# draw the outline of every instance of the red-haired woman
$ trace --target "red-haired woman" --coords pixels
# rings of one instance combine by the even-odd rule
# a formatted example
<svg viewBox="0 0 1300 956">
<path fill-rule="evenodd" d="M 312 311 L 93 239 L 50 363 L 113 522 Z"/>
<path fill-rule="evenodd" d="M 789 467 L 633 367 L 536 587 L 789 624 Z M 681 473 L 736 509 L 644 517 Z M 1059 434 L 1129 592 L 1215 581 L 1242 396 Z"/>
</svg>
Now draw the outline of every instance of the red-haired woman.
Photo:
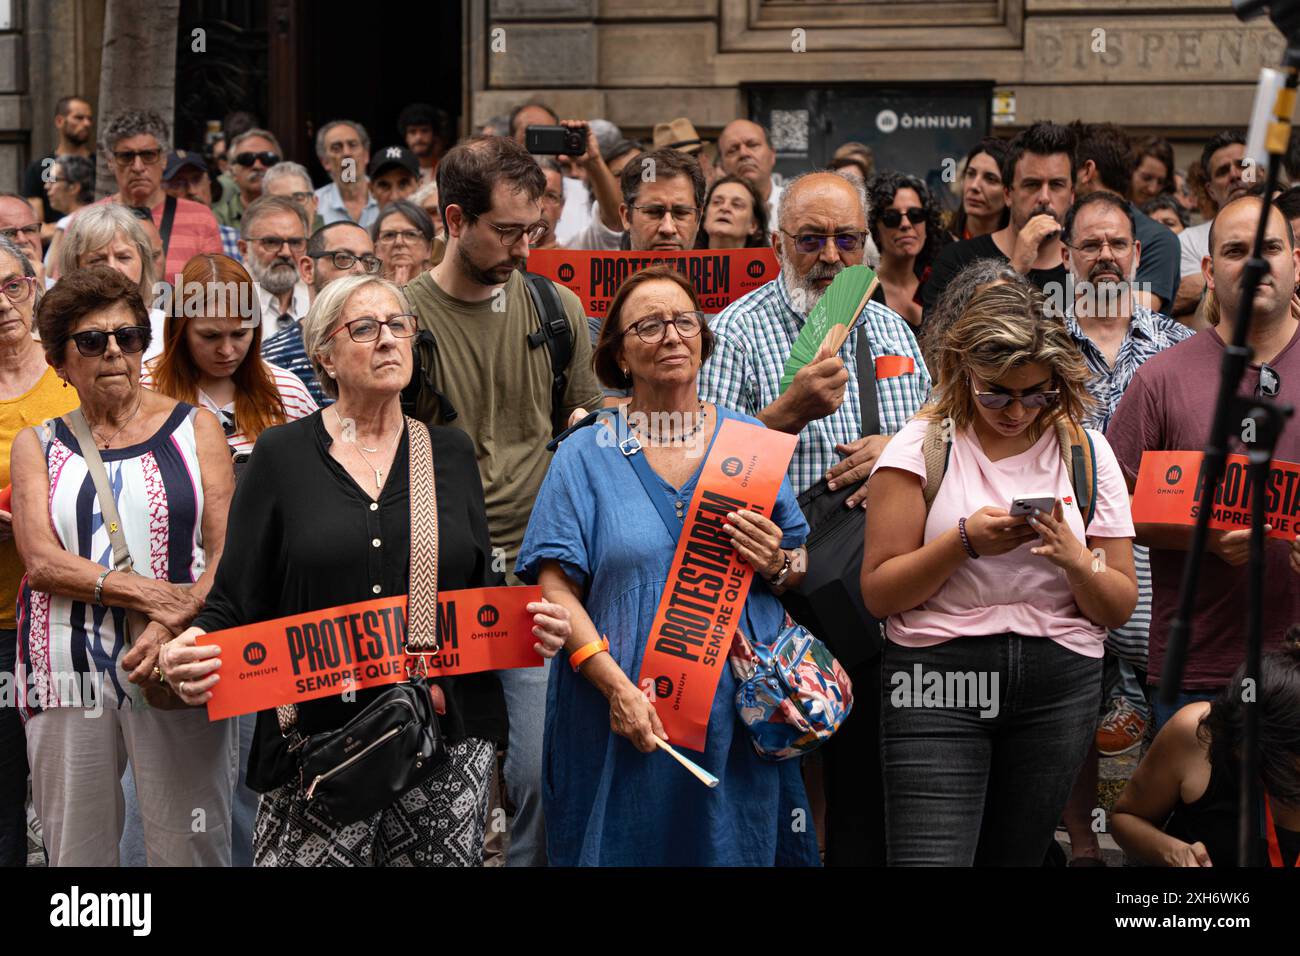
<svg viewBox="0 0 1300 956">
<path fill-rule="evenodd" d="M 249 320 L 257 300 L 252 280 L 242 265 L 223 255 L 203 254 L 189 259 L 182 273 L 182 289 L 176 291 L 175 306 L 166 321 L 164 352 L 145 365 L 142 376 L 145 386 L 176 399 L 205 407 L 218 416 L 236 461 L 249 455 L 259 434 L 268 427 L 305 417 L 319 408 L 297 375 L 261 360 L 261 323 Z"/>
</svg>

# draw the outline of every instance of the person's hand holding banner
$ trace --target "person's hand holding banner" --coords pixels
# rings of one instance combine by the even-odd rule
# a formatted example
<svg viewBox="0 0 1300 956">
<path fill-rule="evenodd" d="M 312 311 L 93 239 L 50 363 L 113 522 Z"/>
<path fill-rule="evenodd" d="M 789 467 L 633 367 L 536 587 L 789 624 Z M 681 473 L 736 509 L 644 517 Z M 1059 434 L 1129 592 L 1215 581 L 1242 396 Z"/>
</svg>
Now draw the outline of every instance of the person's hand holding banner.
<svg viewBox="0 0 1300 956">
<path fill-rule="evenodd" d="M 668 736 L 652 703 L 633 683 L 627 681 L 618 683 L 608 697 L 610 708 L 610 725 L 613 732 L 626 738 L 642 753 L 649 753 L 657 749 L 654 737 L 667 741 Z"/>
<path fill-rule="evenodd" d="M 534 615 L 534 626 L 531 632 L 540 640 L 532 646 L 544 659 L 551 659 L 563 648 L 571 633 L 569 610 L 561 605 L 542 600 L 528 603 L 526 607 L 527 612 Z"/>
<path fill-rule="evenodd" d="M 1245 565 L 1249 561 L 1250 529 L 1241 529 L 1234 531 L 1210 531 L 1208 548 L 1210 552 L 1231 566 L 1238 567 Z M 1265 524 L 1264 529 L 1265 535 L 1272 530 L 1271 525 Z"/>
<path fill-rule="evenodd" d="M 724 530 L 730 535 L 733 546 L 739 555 L 765 579 L 774 577 L 784 565 L 784 555 L 780 546 L 783 534 L 780 528 L 769 519 L 748 509 L 743 509 L 726 515 Z"/>
</svg>

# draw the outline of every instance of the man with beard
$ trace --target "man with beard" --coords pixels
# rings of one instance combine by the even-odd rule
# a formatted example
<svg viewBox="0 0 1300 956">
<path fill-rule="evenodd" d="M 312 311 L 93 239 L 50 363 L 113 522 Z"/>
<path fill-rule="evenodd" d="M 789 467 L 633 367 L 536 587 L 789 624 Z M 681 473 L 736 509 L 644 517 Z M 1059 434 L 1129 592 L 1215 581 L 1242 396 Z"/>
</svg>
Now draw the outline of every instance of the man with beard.
<svg viewBox="0 0 1300 956">
<path fill-rule="evenodd" d="M 867 231 L 867 198 L 862 185 L 838 172 L 814 172 L 792 179 L 783 191 L 771 240 L 780 266 L 779 276 L 731 304 L 711 322 L 716 348 L 700 374 L 700 399 L 753 415 L 772 428 L 800 436 L 788 473 L 796 495 L 826 477 L 834 488 L 857 486 L 846 501 L 850 508 L 862 503 L 867 476 L 889 438 L 913 416 L 928 395 L 931 380 L 910 327 L 901 316 L 878 302 L 869 300 L 838 354 L 821 350 L 782 393 L 779 384 L 786 360 L 809 314 L 842 269 L 862 262 Z M 885 853 L 878 708 L 858 705 L 821 753 L 826 791 L 826 864 L 831 865 L 884 865 Z M 877 374 L 875 385 L 880 425 L 879 434 L 863 436 L 856 352 L 863 336 Z M 881 681 L 879 654 L 848 671 L 866 701 Z"/>
<path fill-rule="evenodd" d="M 1208 238 L 1211 252 L 1203 261 L 1204 278 L 1222 306 L 1219 324 L 1198 333 L 1147 361 L 1133 378 L 1105 433 L 1132 491 L 1144 451 L 1200 451 L 1210 431 L 1215 406 L 1212 400 L 1227 343 L 1232 341 L 1262 200 L 1248 195 L 1220 208 Z M 1154 703 L 1156 730 L 1182 705 L 1211 698 L 1226 687 L 1244 658 L 1247 621 L 1241 610 L 1248 587 L 1249 530 L 1210 530 L 1208 551 L 1197 588 L 1186 667 L 1173 708 Z M 1290 227 L 1280 211 L 1269 205 L 1263 254 L 1268 270 L 1252 302 L 1253 317 L 1246 343 L 1253 353 L 1237 394 L 1266 396 L 1285 406 L 1300 403 L 1300 332 L 1291 302 L 1300 274 L 1300 259 Z M 1148 685 L 1159 682 L 1168 634 L 1177 606 L 1183 568 L 1193 529 L 1187 525 L 1136 524 L 1136 542 L 1149 548 L 1153 592 Z M 1288 567 L 1290 541 L 1271 537 L 1265 541 L 1265 582 L 1263 608 L 1265 653 L 1281 643 L 1288 627 L 1300 618 L 1300 592 Z M 1276 461 L 1300 462 L 1300 428 L 1284 427 L 1273 454 Z M 1238 424 L 1230 431 L 1228 452 L 1245 453 L 1245 429 Z M 1241 504 L 1224 488 L 1224 506 L 1242 510 Z"/>
<path fill-rule="evenodd" d="M 1132 204 L 1113 192 L 1100 188 L 1079 199 L 1066 215 L 1063 233 L 1064 259 L 1073 283 L 1073 297 L 1064 319 L 1092 375 L 1088 390 L 1097 403 L 1085 426 L 1104 432 L 1137 370 L 1149 359 L 1193 334 L 1185 325 L 1136 303 L 1134 285 L 1147 250 L 1137 238 Z M 1151 575 L 1147 549 L 1137 546 L 1133 550 L 1139 590 L 1138 605 L 1127 624 L 1109 631 L 1105 647 L 1102 700 L 1107 707 L 1065 812 L 1074 861 L 1102 859 L 1091 813 L 1096 804 L 1099 755 L 1116 756 L 1140 747 L 1146 724 L 1146 700 L 1139 671 L 1145 674 L 1151 614 Z"/>
<path fill-rule="evenodd" d="M 426 103 L 412 103 L 402 108 L 397 121 L 398 132 L 407 149 L 418 159 L 420 185 L 434 183 L 437 165 L 446 151 L 452 138 L 448 132 L 451 128 L 450 119 L 446 113 Z"/>
<path fill-rule="evenodd" d="M 568 423 L 599 406 L 601 392 L 592 369 L 590 344 L 580 299 L 564 287 L 553 286 L 564 308 L 571 351 L 560 409 L 552 409 L 552 368 L 548 346 L 532 347 L 528 337 L 542 325 L 522 275 L 530 249 L 545 233 L 541 201 L 547 180 L 534 158 L 514 140 L 490 136 L 452 147 L 438 165 L 438 185 L 447 249 L 439 264 L 412 280 L 404 289 L 422 331 L 431 332 L 438 346 L 433 354 L 419 353 L 433 389 L 458 413 L 447 422 L 447 404 L 435 404 L 430 424 L 449 424 L 465 431 L 473 440 L 481 474 L 491 541 L 494 547 L 493 571 L 504 572 L 510 584 L 518 584 L 512 573 L 531 511 L 551 458 L 542 450 L 552 435 L 553 416 Z M 509 714 L 509 745 L 503 773 L 507 797 L 516 809 L 510 828 L 507 866 L 546 865 L 547 855 L 541 804 L 542 743 L 547 667 L 499 671 Z"/>
<path fill-rule="evenodd" d="M 83 98 L 74 95 L 60 98 L 56 105 L 54 123 L 57 135 L 57 144 L 52 152 L 31 162 L 24 173 L 22 193 L 36 212 L 38 219 L 51 224 L 60 219 L 63 215 L 47 205 L 44 184 L 53 174 L 52 166 L 57 157 L 71 154 L 93 159 L 92 132 L 94 119 L 91 104 Z M 53 235 L 52 229 L 43 237 L 47 239 Z"/>
<path fill-rule="evenodd" d="M 164 269 L 159 278 L 174 281 L 191 257 L 204 253 L 222 254 L 223 247 L 217 221 L 210 209 L 200 203 L 167 195 L 161 185 L 169 139 L 168 126 L 161 116 L 152 111 L 126 110 L 112 117 L 101 132 L 100 146 L 116 177 L 118 191 L 101 201 L 148 209 L 161 235 L 164 254 Z"/>
<path fill-rule="evenodd" d="M 300 277 L 299 260 L 307 251 L 307 236 L 310 226 L 305 210 L 297 203 L 286 197 L 264 196 L 253 202 L 244 213 L 241 224 L 240 253 L 254 282 L 262 317 L 263 341 L 269 341 L 276 333 L 293 325 L 305 316 L 311 304 L 310 288 Z"/>
<path fill-rule="evenodd" d="M 1003 162 L 1002 175 L 1010 219 L 1006 227 L 991 233 L 949 245 L 937 258 L 923 292 L 925 316 L 931 312 L 951 279 L 972 261 L 987 258 L 1010 261 L 1012 268 L 1043 290 L 1064 289 L 1067 278 L 1060 239 L 1062 220 L 1074 199 L 1075 161 L 1075 139 L 1069 128 L 1049 122 L 1037 122 L 1013 139 Z"/>
</svg>

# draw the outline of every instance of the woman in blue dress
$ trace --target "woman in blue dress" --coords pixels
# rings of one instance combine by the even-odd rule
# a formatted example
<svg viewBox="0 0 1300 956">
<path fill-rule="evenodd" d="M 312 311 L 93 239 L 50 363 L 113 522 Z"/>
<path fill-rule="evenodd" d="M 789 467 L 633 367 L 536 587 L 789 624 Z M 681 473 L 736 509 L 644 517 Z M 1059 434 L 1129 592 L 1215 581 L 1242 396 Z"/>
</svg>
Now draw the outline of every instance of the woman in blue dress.
<svg viewBox="0 0 1300 956">
<path fill-rule="evenodd" d="M 619 446 L 610 421 L 604 419 L 569 436 L 558 449 L 534 506 L 515 572 L 522 580 L 540 583 L 545 599 L 568 606 L 573 623 L 566 665 L 551 668 L 547 699 L 542 790 L 551 865 L 818 865 L 817 844 L 797 759 L 771 763 L 759 757 L 735 709 L 736 678 L 724 665 L 711 708 L 704 753 L 684 752 L 720 780 L 716 789 L 706 788 L 653 743 L 652 734 L 667 739 L 654 709 L 635 682 L 677 543 Z M 608 387 L 632 389 L 626 417 L 666 501 L 683 517 L 718 427 L 727 417 L 759 425 L 749 417 L 699 401 L 695 380 L 713 342 L 690 284 L 674 270 L 655 267 L 628 278 L 615 297 L 593 355 L 596 372 Z M 791 551 L 803 542 L 809 531 L 786 478 L 770 520 L 746 511 L 729 516 L 728 529 L 738 554 L 755 568 L 754 582 L 738 626 L 755 643 L 772 643 L 785 615 L 773 589 L 796 583 Z M 608 637 L 608 652 L 598 649 L 601 637 Z"/>
</svg>

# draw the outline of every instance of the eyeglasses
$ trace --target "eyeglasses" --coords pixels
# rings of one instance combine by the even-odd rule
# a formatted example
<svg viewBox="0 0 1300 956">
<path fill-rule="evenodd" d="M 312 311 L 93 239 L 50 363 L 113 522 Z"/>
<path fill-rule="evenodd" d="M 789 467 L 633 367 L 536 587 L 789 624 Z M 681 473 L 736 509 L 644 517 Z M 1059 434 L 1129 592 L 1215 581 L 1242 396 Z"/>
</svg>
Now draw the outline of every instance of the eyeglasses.
<svg viewBox="0 0 1300 956">
<path fill-rule="evenodd" d="M 848 253 L 856 251 L 865 243 L 866 232 L 826 234 L 803 234 L 795 235 L 781 228 L 781 232 L 793 240 L 796 248 L 801 253 L 807 254 L 820 252 L 828 240 L 833 240 L 839 251 Z"/>
<path fill-rule="evenodd" d="M 699 334 L 704 324 L 704 314 L 696 311 L 675 313 L 670 319 L 660 314 L 648 316 L 630 325 L 623 333 L 635 332 L 642 341 L 648 344 L 657 344 L 665 338 L 667 326 L 672 323 L 681 338 L 692 338 Z"/>
<path fill-rule="evenodd" d="M 299 205 L 305 205 L 314 198 L 314 193 L 310 191 L 304 191 L 302 192 L 293 192 L 286 196 Z"/>
<path fill-rule="evenodd" d="M 159 149 L 149 149 L 147 150 L 125 150 L 112 152 L 113 159 L 118 166 L 123 168 L 131 166 L 138 157 L 145 166 L 154 166 L 163 158 L 163 151 Z"/>
<path fill-rule="evenodd" d="M 1113 254 L 1117 256 L 1124 256 L 1129 252 L 1133 244 L 1131 240 L 1120 238 L 1115 239 L 1087 240 L 1070 247 L 1090 257 L 1097 256 L 1105 246 L 1109 246 Z"/>
<path fill-rule="evenodd" d="M 19 304 L 30 298 L 35 288 L 36 277 L 32 276 L 12 277 L 0 286 L 0 291 L 12 304 Z"/>
<path fill-rule="evenodd" d="M 1276 369 L 1266 363 L 1260 363 L 1260 372 L 1255 393 L 1256 397 L 1276 397 L 1280 391 L 1280 377 Z"/>
<path fill-rule="evenodd" d="M 375 317 L 364 317 L 345 323 L 328 336 L 327 342 L 346 329 L 353 342 L 366 343 L 379 339 L 381 326 L 386 326 L 395 338 L 409 338 L 415 335 L 417 327 L 417 317 L 413 314 L 397 314 L 382 322 Z"/>
<path fill-rule="evenodd" d="M 377 234 L 377 238 L 379 243 L 388 244 L 394 243 L 399 238 L 410 244 L 412 244 L 424 238 L 423 234 L 416 230 L 387 230 Z"/>
<path fill-rule="evenodd" d="M 382 266 L 380 258 L 372 254 L 364 254 L 359 256 L 345 250 L 329 250 L 311 254 L 311 258 L 316 259 L 329 257 L 335 267 L 341 270 L 349 270 L 357 261 L 361 262 L 366 273 L 371 274 L 377 274 Z"/>
<path fill-rule="evenodd" d="M 904 217 L 913 225 L 918 225 L 926 221 L 927 215 L 923 207 L 913 207 L 904 211 L 895 209 L 887 209 L 880 214 L 879 221 L 888 228 L 893 229 L 899 228 Z"/>
<path fill-rule="evenodd" d="M 975 389 L 974 393 L 977 400 L 982 406 L 991 410 L 998 410 L 1006 408 L 1014 401 L 1019 401 L 1025 409 L 1038 409 L 1045 408 L 1052 404 L 1058 399 L 1060 394 L 1060 390 L 1045 390 L 1022 395 L 1013 395 L 1003 392 L 985 392 Z"/>
<path fill-rule="evenodd" d="M 501 226 L 484 220 L 485 223 L 499 234 L 502 245 L 508 247 L 516 244 L 522 236 L 526 235 L 530 245 L 534 245 L 540 242 L 549 232 L 549 225 L 543 220 L 539 220 L 527 226 Z"/>
<path fill-rule="evenodd" d="M 342 152 L 346 149 L 350 151 L 355 151 L 361 149 L 362 145 L 359 139 L 351 139 L 349 140 L 342 140 L 331 143 L 327 148 L 329 152 L 337 154 Z"/>
<path fill-rule="evenodd" d="M 659 204 L 650 204 L 646 205 L 633 205 L 631 208 L 641 213 L 649 219 L 656 222 L 662 221 L 665 215 L 670 214 L 675 221 L 682 223 L 689 222 L 698 215 L 699 210 L 693 206 L 675 206 L 669 207 Z"/>
<path fill-rule="evenodd" d="M 240 152 L 232 160 L 240 166 L 249 167 L 260 161 L 263 166 L 268 168 L 280 162 L 280 157 L 275 153 L 270 151 L 256 152 Z"/>
<path fill-rule="evenodd" d="M 23 226 L 0 229 L 0 236 L 12 240 L 17 239 L 20 235 L 34 238 L 39 235 L 41 227 L 40 223 L 35 222 Z"/>
<path fill-rule="evenodd" d="M 258 243 L 264 253 L 276 253 L 282 246 L 287 244 L 292 252 L 299 253 L 306 249 L 307 237 L 288 237 L 266 236 L 264 237 L 251 237 L 246 241 Z"/>
<path fill-rule="evenodd" d="M 100 357 L 106 352 L 108 340 L 110 336 L 116 341 L 118 347 L 122 352 L 131 354 L 141 352 L 148 346 L 151 336 L 151 329 L 147 326 L 125 326 L 110 331 L 96 330 L 83 331 L 70 336 L 82 357 Z"/>
</svg>

